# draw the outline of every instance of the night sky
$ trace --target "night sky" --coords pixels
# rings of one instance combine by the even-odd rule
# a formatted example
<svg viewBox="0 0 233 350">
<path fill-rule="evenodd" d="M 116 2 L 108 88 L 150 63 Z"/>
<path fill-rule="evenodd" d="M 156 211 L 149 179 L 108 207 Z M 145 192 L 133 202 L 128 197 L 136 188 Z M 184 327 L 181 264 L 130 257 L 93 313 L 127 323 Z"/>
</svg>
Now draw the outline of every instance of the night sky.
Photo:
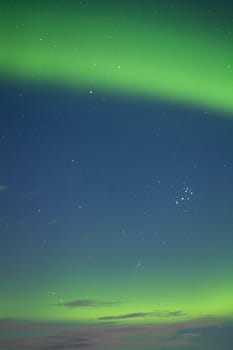
<svg viewBox="0 0 233 350">
<path fill-rule="evenodd" d="M 51 350 L 56 349 L 131 350 L 136 349 L 155 350 L 231 350 L 233 346 L 233 94 L 233 7 L 230 2 L 134 1 L 8 1 L 0 6 L 0 157 L 1 161 L 0 182 L 0 350 Z"/>
</svg>

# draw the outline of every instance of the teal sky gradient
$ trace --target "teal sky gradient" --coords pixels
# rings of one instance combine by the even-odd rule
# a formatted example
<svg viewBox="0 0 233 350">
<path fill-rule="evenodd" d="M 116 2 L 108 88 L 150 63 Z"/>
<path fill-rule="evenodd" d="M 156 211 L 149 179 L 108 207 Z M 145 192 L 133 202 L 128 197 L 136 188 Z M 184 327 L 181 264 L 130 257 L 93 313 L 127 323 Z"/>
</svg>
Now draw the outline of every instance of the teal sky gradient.
<svg viewBox="0 0 233 350">
<path fill-rule="evenodd" d="M 164 350 L 232 350 L 233 318 L 233 241 L 232 237 L 233 179 L 233 37 L 232 6 L 226 2 L 198 1 L 85 1 L 10 1 L 0 5 L 0 94 L 1 102 L 0 145 L 0 350 L 74 350 L 78 349 L 103 350 L 149 349 Z"/>
</svg>

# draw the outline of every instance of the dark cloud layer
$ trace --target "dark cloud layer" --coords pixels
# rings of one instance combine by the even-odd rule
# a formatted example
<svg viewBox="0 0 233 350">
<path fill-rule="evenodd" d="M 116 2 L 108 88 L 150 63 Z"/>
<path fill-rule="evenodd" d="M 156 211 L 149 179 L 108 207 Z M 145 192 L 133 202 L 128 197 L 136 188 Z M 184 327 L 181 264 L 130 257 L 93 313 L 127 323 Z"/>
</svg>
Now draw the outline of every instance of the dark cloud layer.
<svg viewBox="0 0 233 350">
<path fill-rule="evenodd" d="M 60 323 L 56 322 L 52 323 L 45 322 L 45 323 L 22 322 L 13 320 L 0 320 L 0 350 L 10 350 L 76 350 L 81 349 L 102 350 L 114 348 L 119 350 L 150 349 L 161 349 L 172 350 L 177 349 L 194 350 L 232 350 L 233 346 L 233 322 L 230 324 L 223 320 L 212 318 L 201 319 L 171 324 L 143 324 L 135 326 L 116 326 L 102 325 L 102 327 Z M 130 317 L 144 317 L 144 313 L 127 314 Z M 32 330 L 37 330 L 37 333 L 32 334 Z"/>
</svg>

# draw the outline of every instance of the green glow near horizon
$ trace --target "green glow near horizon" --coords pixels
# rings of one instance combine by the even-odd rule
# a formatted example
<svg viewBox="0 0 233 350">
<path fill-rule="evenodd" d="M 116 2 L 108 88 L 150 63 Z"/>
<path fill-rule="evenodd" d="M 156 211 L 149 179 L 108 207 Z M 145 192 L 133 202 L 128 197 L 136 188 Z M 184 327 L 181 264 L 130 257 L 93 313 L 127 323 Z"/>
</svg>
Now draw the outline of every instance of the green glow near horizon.
<svg viewBox="0 0 233 350">
<path fill-rule="evenodd" d="M 233 304 L 232 300 L 233 286 L 230 271 L 225 271 L 225 275 L 219 276 L 221 268 L 214 278 L 203 268 L 203 275 L 198 277 L 198 273 L 187 276 L 189 272 L 185 268 L 172 278 L 171 272 L 166 274 L 162 268 L 161 275 L 152 279 L 152 271 L 143 271 L 143 274 L 129 276 L 125 274 L 120 276 L 102 276 L 96 277 L 93 270 L 91 278 L 87 279 L 85 270 L 82 274 L 77 272 L 77 278 L 70 276 L 60 276 L 55 280 L 51 277 L 52 281 L 43 279 L 23 285 L 22 290 L 17 289 L 17 301 L 15 297 L 15 289 L 9 290 L 7 296 L 0 294 L 1 298 L 6 301 L 1 309 L 2 317 L 38 320 L 72 321 L 88 323 L 96 323 L 100 324 L 107 321 L 97 319 L 101 317 L 116 316 L 134 313 L 150 313 L 156 311 L 181 311 L 185 314 L 176 317 L 172 316 L 160 317 L 151 316 L 121 319 L 116 319 L 112 322 L 125 324 L 156 323 L 174 323 L 194 319 L 209 317 L 227 317 L 232 318 Z M 86 307 L 70 307 L 58 305 L 62 303 L 81 299 L 85 299 L 101 301 L 116 301 L 120 304 L 112 305 L 101 305 Z M 49 285 L 54 285 L 55 295 L 48 294 Z"/>
<path fill-rule="evenodd" d="M 73 13 L 69 11 L 35 11 L 23 7 L 14 13 L 1 11 L 0 19 L 1 31 L 7 34 L 1 40 L 0 72 L 6 76 L 11 76 L 25 79 L 33 83 L 40 81 L 52 82 L 80 87 L 94 92 L 99 89 L 110 91 L 172 100 L 230 112 L 233 112 L 233 48 L 232 39 L 229 33 L 216 33 L 213 27 L 209 27 L 199 23 L 185 23 L 179 20 L 179 16 L 174 19 L 161 17 L 134 16 L 125 18 L 121 13 L 106 13 L 99 11 Z"/>
</svg>

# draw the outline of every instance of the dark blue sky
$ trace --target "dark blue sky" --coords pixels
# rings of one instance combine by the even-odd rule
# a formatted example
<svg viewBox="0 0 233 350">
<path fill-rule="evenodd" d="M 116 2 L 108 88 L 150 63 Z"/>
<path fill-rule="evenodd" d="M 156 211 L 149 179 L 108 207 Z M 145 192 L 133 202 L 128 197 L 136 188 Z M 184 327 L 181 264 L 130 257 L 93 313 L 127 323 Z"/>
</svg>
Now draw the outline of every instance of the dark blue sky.
<svg viewBox="0 0 233 350">
<path fill-rule="evenodd" d="M 95 240 L 99 241 L 99 235 L 107 236 L 119 243 L 121 239 L 121 232 L 127 231 L 128 246 L 132 241 L 142 249 L 140 239 L 150 240 L 157 234 L 161 235 L 161 240 L 172 246 L 168 249 L 169 255 L 177 245 L 191 235 L 193 248 L 203 243 L 206 247 L 214 241 L 214 250 L 219 249 L 219 244 L 222 240 L 227 242 L 232 228 L 232 177 L 233 173 L 232 158 L 232 137 L 233 125 L 231 119 L 203 110 L 198 110 L 148 101 L 137 101 L 120 96 L 98 95 L 45 87 L 13 86 L 9 85 L 1 90 L 3 114 L 8 117 L 2 118 L 1 135 L 1 158 L 4 165 L 1 174 L 1 183 L 8 185 L 8 190 L 2 194 L 1 207 L 3 221 L 11 222 L 6 232 L 19 241 L 16 245 L 25 244 L 15 231 L 19 231 L 20 225 L 26 225 L 24 234 L 27 235 L 30 227 L 31 240 L 38 239 L 38 231 L 41 240 L 46 240 L 56 231 L 56 242 L 62 241 L 64 234 L 62 227 L 71 231 L 77 229 L 84 230 L 91 235 L 93 242 L 88 249 L 95 249 Z M 54 230 L 54 221 L 59 221 L 59 229 Z M 141 255 L 146 256 L 148 247 L 149 242 Z M 224 249 L 229 250 L 228 244 L 224 244 Z M 97 229 L 97 237 L 92 233 Z M 86 238 L 79 237 L 80 241 Z"/>
</svg>

